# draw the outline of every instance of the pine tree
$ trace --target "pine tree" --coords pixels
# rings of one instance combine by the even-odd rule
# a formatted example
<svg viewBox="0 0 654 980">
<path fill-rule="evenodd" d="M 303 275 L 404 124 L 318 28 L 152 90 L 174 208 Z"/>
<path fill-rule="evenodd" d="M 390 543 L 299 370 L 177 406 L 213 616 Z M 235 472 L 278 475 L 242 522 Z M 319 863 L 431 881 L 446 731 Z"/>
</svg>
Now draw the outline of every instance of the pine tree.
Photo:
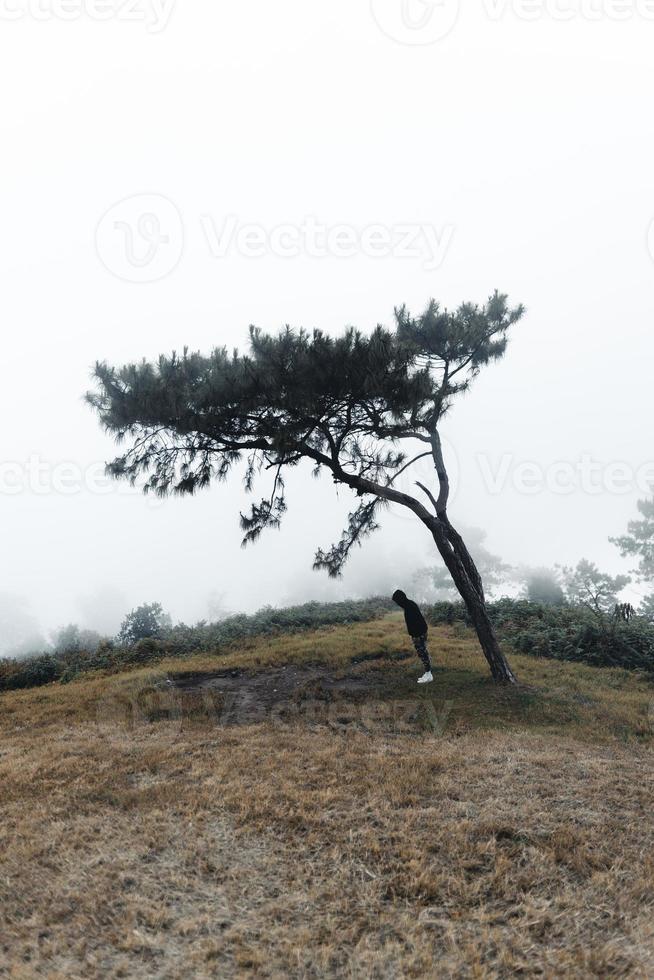
<svg viewBox="0 0 654 980">
<path fill-rule="evenodd" d="M 450 312 L 432 299 L 423 314 L 414 318 L 404 306 L 396 309 L 394 329 L 377 326 L 368 336 L 350 327 L 339 337 L 287 327 L 274 337 L 251 326 L 248 354 L 217 347 L 209 356 L 189 352 L 116 368 L 100 362 L 94 371 L 98 389 L 86 396 L 108 431 L 130 447 L 107 466 L 113 476 L 134 482 L 143 477 L 145 492 L 191 494 L 215 481 L 225 480 L 235 464 L 245 460 L 245 491 L 251 492 L 261 471 L 272 471 L 272 492 L 240 517 L 245 543 L 254 541 L 265 528 L 278 527 L 286 510 L 284 472 L 307 460 L 316 475 L 326 471 L 336 483 L 350 487 L 359 500 L 338 543 L 315 554 L 314 567 L 336 578 L 341 572 L 354 546 L 379 527 L 380 511 L 391 502 L 407 508 L 425 526 L 466 605 L 495 680 L 515 683 L 515 678 L 500 649 L 487 610 L 481 577 L 465 544 L 448 516 L 449 482 L 442 451 L 439 427 L 456 397 L 466 392 L 484 365 L 502 357 L 507 347 L 507 330 L 523 316 L 523 306 L 509 308 L 506 296 L 496 293 L 482 306 L 467 303 Z M 435 469 L 434 488 L 417 483 L 424 500 L 395 488 L 397 477 L 424 456 L 432 458 Z M 410 458 L 405 447 L 421 443 L 422 450 Z"/>
<path fill-rule="evenodd" d="M 642 519 L 630 521 L 627 530 L 627 534 L 616 538 L 608 539 L 619 548 L 623 557 L 634 557 L 639 559 L 639 565 L 634 571 L 640 581 L 648 582 L 654 580 L 654 493 L 651 499 L 644 499 L 637 502 L 637 507 Z"/>
<path fill-rule="evenodd" d="M 601 618 L 613 612 L 619 600 L 619 594 L 631 581 L 629 576 L 624 575 L 612 576 L 603 572 L 594 563 L 582 558 L 575 567 L 562 567 L 561 571 L 566 587 L 567 598 L 571 603 L 584 606 L 596 615 Z"/>
<path fill-rule="evenodd" d="M 639 560 L 638 566 L 634 569 L 634 573 L 640 582 L 651 584 L 654 580 L 654 492 L 652 497 L 637 501 L 637 507 L 642 518 L 628 522 L 627 534 L 616 538 L 608 539 L 619 548 L 623 557 L 633 557 Z M 654 593 L 645 597 L 639 611 L 648 619 L 654 620 Z"/>
</svg>

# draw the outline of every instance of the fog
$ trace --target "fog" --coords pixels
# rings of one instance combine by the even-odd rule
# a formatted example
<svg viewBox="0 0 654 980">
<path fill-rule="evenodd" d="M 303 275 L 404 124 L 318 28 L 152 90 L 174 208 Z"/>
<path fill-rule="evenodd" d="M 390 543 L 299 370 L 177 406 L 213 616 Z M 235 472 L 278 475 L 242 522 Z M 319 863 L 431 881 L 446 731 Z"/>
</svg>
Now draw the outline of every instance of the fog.
<svg viewBox="0 0 654 980">
<path fill-rule="evenodd" d="M 2 650 L 72 621 L 110 633 L 138 602 L 160 601 L 175 619 L 194 620 L 225 610 L 253 610 L 263 605 L 368 594 L 403 586 L 415 570 L 437 560 L 426 531 L 392 508 L 338 583 L 311 569 L 314 550 L 337 539 L 355 497 L 300 468 L 288 477 L 289 511 L 282 526 L 243 551 L 237 515 L 248 507 L 237 476 L 192 498 L 155 501 L 101 476 L 115 448 L 83 400 L 96 359 L 118 364 L 176 350 L 245 345 L 250 322 L 273 332 L 286 323 L 338 333 L 349 323 L 365 330 L 392 320 L 394 306 L 404 303 L 418 313 L 432 295 L 450 307 L 464 300 L 483 302 L 496 287 L 528 307 L 502 362 L 484 370 L 469 395 L 454 407 L 443 430 L 453 481 L 451 520 L 487 531 L 487 548 L 510 563 L 545 566 L 588 558 L 614 574 L 628 567 L 607 537 L 622 533 L 654 478 L 651 432 L 654 267 L 652 90 L 654 21 L 645 4 L 439 4 L 395 0 L 218 4 L 196 2 L 125 5 L 25 3 L 1 10 L 0 75 L 3 85 L 0 253 L 3 340 L 0 372 L 2 555 L 0 574 Z"/>
</svg>

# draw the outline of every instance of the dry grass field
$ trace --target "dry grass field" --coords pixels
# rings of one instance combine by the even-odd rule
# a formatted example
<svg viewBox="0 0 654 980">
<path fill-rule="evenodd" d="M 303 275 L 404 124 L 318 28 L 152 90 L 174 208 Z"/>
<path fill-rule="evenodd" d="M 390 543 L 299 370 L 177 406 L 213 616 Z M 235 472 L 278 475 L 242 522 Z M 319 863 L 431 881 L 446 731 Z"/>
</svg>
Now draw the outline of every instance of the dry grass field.
<svg viewBox="0 0 654 980">
<path fill-rule="evenodd" d="M 513 656 L 522 685 L 517 691 L 495 688 L 470 634 L 454 629 L 433 630 L 431 646 L 439 664 L 434 685 L 417 689 L 418 659 L 396 659 L 408 644 L 397 616 L 375 622 L 251 642 L 226 654 L 171 660 L 153 668 L 0 696 L 0 975 L 18 980 L 95 978 L 316 977 L 654 977 L 654 711 L 654 687 L 634 674 Z"/>
</svg>

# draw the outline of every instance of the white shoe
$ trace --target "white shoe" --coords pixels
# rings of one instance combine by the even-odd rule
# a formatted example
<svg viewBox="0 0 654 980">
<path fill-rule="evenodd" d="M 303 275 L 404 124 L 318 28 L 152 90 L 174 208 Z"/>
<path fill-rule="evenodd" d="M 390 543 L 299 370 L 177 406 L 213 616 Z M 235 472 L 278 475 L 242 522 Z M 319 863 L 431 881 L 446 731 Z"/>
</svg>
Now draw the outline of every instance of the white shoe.
<svg viewBox="0 0 654 980">
<path fill-rule="evenodd" d="M 427 671 L 418 679 L 417 684 L 424 684 L 429 683 L 433 681 L 433 676 L 431 671 Z"/>
</svg>

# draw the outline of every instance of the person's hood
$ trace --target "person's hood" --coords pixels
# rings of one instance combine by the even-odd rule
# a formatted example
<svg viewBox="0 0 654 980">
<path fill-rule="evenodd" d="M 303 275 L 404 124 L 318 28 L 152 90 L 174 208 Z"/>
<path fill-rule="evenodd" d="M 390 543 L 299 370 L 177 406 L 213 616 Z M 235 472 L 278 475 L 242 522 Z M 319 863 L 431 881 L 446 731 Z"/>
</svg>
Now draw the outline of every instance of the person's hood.
<svg viewBox="0 0 654 980">
<path fill-rule="evenodd" d="M 399 605 L 403 607 L 407 604 L 407 597 L 405 593 L 401 590 L 397 590 L 393 593 L 392 600 Z"/>
</svg>

